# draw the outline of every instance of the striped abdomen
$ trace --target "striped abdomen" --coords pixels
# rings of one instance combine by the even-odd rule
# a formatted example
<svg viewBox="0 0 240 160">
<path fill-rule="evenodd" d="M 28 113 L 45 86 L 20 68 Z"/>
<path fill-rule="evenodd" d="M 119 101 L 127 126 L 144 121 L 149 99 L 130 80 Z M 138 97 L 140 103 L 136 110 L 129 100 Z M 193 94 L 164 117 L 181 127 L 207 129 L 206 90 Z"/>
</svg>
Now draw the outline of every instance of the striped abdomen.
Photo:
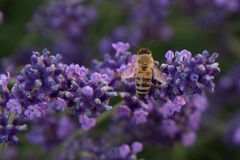
<svg viewBox="0 0 240 160">
<path fill-rule="evenodd" d="M 146 66 L 145 65 L 145 69 L 144 66 L 140 66 L 140 68 L 137 72 L 136 77 L 136 92 L 139 97 L 143 97 L 148 94 L 149 90 L 150 90 L 152 79 L 152 69 Z"/>
</svg>

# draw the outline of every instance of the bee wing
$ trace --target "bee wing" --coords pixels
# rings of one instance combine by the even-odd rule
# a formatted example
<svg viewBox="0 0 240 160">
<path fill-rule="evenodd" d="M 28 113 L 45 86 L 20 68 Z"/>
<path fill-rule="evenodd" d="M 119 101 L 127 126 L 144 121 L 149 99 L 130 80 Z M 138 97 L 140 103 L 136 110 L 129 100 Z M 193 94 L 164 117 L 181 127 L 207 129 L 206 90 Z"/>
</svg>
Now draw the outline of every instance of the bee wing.
<svg viewBox="0 0 240 160">
<path fill-rule="evenodd" d="M 166 85 L 167 81 L 166 80 L 166 75 L 165 77 L 164 72 L 163 74 L 155 64 L 153 67 L 153 79 L 157 80 L 158 81 L 164 85 Z"/>
<path fill-rule="evenodd" d="M 134 77 L 136 73 L 136 64 L 133 64 L 129 66 L 121 73 L 121 78 L 124 79 L 129 79 Z"/>
</svg>

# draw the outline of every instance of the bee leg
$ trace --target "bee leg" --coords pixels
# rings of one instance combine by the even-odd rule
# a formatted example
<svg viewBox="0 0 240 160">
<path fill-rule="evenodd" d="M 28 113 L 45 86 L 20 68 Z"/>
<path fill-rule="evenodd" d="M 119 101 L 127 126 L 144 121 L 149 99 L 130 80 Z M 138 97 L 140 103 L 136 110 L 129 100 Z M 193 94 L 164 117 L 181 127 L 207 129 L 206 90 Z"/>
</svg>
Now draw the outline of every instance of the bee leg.
<svg viewBox="0 0 240 160">
<path fill-rule="evenodd" d="M 158 61 L 154 61 L 154 63 L 156 66 L 160 66 L 160 63 Z"/>
</svg>

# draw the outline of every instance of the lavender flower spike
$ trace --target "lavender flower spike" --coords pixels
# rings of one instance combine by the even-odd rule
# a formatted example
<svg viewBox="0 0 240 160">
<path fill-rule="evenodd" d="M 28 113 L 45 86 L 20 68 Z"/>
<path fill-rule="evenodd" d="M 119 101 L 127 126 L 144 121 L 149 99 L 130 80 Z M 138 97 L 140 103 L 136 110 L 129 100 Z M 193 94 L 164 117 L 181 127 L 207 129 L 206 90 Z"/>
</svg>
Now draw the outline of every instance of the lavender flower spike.
<svg viewBox="0 0 240 160">
<path fill-rule="evenodd" d="M 19 140 L 18 136 L 17 136 L 19 132 L 24 131 L 27 129 L 27 125 L 22 123 L 20 120 L 21 119 L 14 118 L 12 123 L 10 124 L 8 120 L 10 119 L 9 114 L 1 113 L 0 114 L 0 144 L 3 143 L 18 143 L 19 141 Z"/>
<path fill-rule="evenodd" d="M 46 37 L 55 37 L 55 34 L 59 34 L 61 36 L 81 41 L 83 40 L 82 37 L 85 37 L 86 30 L 89 25 L 90 24 L 95 20 L 97 15 L 96 12 L 95 8 L 91 7 L 87 7 L 83 5 L 83 1 L 81 0 L 72 0 L 68 1 L 62 0 L 52 0 L 51 3 L 46 6 L 42 6 L 38 11 L 36 14 L 34 14 L 32 22 L 30 24 L 30 29 L 34 31 L 36 31 Z"/>
<path fill-rule="evenodd" d="M 8 108 L 11 113 L 16 113 L 21 114 L 22 112 L 22 108 L 21 104 L 18 99 L 11 99 L 7 102 L 6 106 L 7 110 Z"/>
<path fill-rule="evenodd" d="M 10 73 L 6 73 L 8 74 L 1 74 L 0 77 L 0 85 L 2 90 L 4 91 L 8 91 L 8 83 L 10 79 Z"/>
<path fill-rule="evenodd" d="M 45 49 L 41 54 L 38 52 L 34 52 L 31 58 L 31 64 L 26 65 L 17 77 L 17 82 L 12 89 L 11 96 L 16 98 L 10 100 L 7 104 L 7 108 L 11 111 L 16 111 L 24 117 L 30 120 L 42 117 L 47 114 L 49 110 L 60 111 L 69 110 L 78 116 L 81 127 L 85 130 L 87 130 L 95 125 L 95 118 L 99 116 L 104 111 L 110 110 L 109 102 L 111 97 L 117 95 L 111 86 L 109 86 L 110 80 L 109 76 L 96 72 L 92 73 L 85 67 L 73 64 L 67 65 L 61 62 L 61 55 L 51 55 L 49 51 Z M 2 87 L 6 90 L 8 78 L 6 76 L 2 76 Z"/>
<path fill-rule="evenodd" d="M 200 54 L 195 55 L 197 56 L 192 56 L 191 51 L 183 50 L 179 52 L 175 52 L 175 56 L 172 51 L 168 51 L 165 56 L 167 61 L 166 63 L 161 64 L 160 68 L 167 76 L 167 85 L 161 88 L 154 93 L 156 99 L 160 98 L 174 100 L 178 96 L 186 95 L 201 94 L 203 93 L 204 88 L 207 88 L 210 92 L 214 92 L 215 85 L 213 81 L 215 76 L 220 72 L 219 65 L 216 61 L 218 54 L 214 52 L 210 57 L 208 51 L 204 51 Z"/>
</svg>

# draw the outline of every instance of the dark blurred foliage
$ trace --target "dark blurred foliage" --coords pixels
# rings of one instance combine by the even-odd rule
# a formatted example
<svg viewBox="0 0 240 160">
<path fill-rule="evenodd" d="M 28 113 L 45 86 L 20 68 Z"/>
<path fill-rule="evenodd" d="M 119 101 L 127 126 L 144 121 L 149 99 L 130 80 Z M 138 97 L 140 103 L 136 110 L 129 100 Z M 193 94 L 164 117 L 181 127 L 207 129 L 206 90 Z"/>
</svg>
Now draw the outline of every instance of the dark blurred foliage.
<svg viewBox="0 0 240 160">
<path fill-rule="evenodd" d="M 137 44 L 141 47 L 148 46 L 151 42 L 150 48 L 155 59 L 161 62 L 164 57 L 164 54 L 168 49 L 175 50 L 187 49 L 195 54 L 207 49 L 211 52 L 219 52 L 219 62 L 221 70 L 221 74 L 217 78 L 217 86 L 216 93 L 211 98 L 209 109 L 203 118 L 202 123 L 202 129 L 198 134 L 197 142 L 192 147 L 184 147 L 179 144 L 174 146 L 173 148 L 161 146 L 160 148 L 144 148 L 144 151 L 139 155 L 147 160 L 156 160 L 160 159 L 165 160 L 176 160 L 180 159 L 189 160 L 210 160 L 214 159 L 221 160 L 229 159 L 236 160 L 240 159 L 239 146 L 233 145 L 228 139 L 229 134 L 227 134 L 231 119 L 233 119 L 236 114 L 240 109 L 240 105 L 239 101 L 240 95 L 239 89 L 236 91 L 240 84 L 239 79 L 240 72 L 235 72 L 229 74 L 237 64 L 240 64 L 240 11 L 239 7 L 237 12 L 229 15 L 218 22 L 211 24 L 205 23 L 211 21 L 210 17 L 214 11 L 211 3 L 204 2 L 200 5 L 195 5 L 201 1 L 193 0 L 191 4 L 186 0 L 171 1 L 169 9 L 169 14 L 166 20 L 173 30 L 172 37 L 166 41 L 156 38 L 146 38 Z M 13 63 L 25 64 L 28 62 L 32 50 L 42 49 L 48 46 L 50 41 L 33 32 L 29 32 L 28 28 L 34 14 L 40 5 L 47 4 L 49 0 L 0 0 L 0 13 L 3 12 L 3 20 L 1 25 L 1 16 L 0 19 L 0 52 L 2 71 L 10 71 L 16 73 L 19 66 Z M 87 47 L 90 48 L 91 54 L 94 58 L 101 58 L 101 53 L 99 53 L 99 45 L 102 38 L 111 35 L 115 27 L 124 25 L 127 18 L 131 10 L 124 10 L 120 4 L 128 5 L 126 0 L 122 1 L 104 0 L 90 0 L 85 4 L 93 6 L 97 9 L 97 18 L 94 23 L 89 26 L 88 31 L 88 38 Z M 33 157 L 41 157 L 43 150 L 37 145 L 29 144 L 27 138 L 19 144 L 20 160 L 24 155 L 28 155 L 29 159 L 38 159 Z M 227 76 L 237 79 L 231 81 L 231 88 L 224 88 L 225 81 L 221 79 Z M 15 152 L 13 148 L 9 148 L 9 153 L 4 153 L 14 155 L 10 152 Z M 132 49 L 136 53 L 137 47 Z M 202 12 L 206 14 L 201 17 Z M 215 11 L 216 15 L 221 14 Z M 0 159 L 4 159 L 1 154 Z"/>
</svg>

